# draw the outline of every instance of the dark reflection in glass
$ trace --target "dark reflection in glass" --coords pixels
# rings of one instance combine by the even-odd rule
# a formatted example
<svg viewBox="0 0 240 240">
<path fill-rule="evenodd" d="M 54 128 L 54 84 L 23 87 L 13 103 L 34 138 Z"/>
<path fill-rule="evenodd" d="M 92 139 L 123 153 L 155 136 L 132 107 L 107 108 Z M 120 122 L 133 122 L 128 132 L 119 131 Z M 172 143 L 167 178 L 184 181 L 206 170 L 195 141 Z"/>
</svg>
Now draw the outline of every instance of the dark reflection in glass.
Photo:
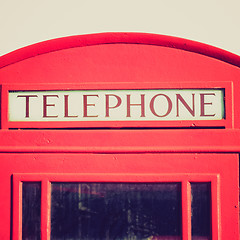
<svg viewBox="0 0 240 240">
<path fill-rule="evenodd" d="M 133 240 L 146 239 L 177 240 L 181 239 L 181 185 L 178 183 L 81 183 L 52 183 L 51 214 L 51 240 L 71 240 L 88 239 L 107 240 L 122 239 Z"/>
<path fill-rule="evenodd" d="M 25 240 L 40 240 L 40 223 L 41 195 L 41 183 L 37 182 L 24 182 L 22 185 L 22 239 Z"/>
<path fill-rule="evenodd" d="M 192 222 L 192 239 L 195 240 L 210 240 L 211 238 L 211 184 L 209 183 L 191 183 L 192 203 L 191 202 L 192 216 L 191 220 Z"/>
</svg>

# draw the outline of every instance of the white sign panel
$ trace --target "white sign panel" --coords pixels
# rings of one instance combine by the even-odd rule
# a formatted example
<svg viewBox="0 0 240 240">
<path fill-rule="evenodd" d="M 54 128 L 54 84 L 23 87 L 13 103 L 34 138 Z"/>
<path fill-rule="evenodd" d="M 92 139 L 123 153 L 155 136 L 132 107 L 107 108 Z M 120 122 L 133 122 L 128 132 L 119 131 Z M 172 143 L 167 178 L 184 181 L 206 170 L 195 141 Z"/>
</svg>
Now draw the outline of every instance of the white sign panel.
<svg viewBox="0 0 240 240">
<path fill-rule="evenodd" d="M 164 121 L 169 120 L 173 121 L 180 120 L 220 120 L 224 118 L 225 111 L 224 106 L 224 90 L 220 89 L 156 89 L 152 90 L 79 90 L 57 91 L 9 91 L 9 121 L 14 122 L 22 122 L 31 121 L 35 122 L 56 121 Z"/>
</svg>

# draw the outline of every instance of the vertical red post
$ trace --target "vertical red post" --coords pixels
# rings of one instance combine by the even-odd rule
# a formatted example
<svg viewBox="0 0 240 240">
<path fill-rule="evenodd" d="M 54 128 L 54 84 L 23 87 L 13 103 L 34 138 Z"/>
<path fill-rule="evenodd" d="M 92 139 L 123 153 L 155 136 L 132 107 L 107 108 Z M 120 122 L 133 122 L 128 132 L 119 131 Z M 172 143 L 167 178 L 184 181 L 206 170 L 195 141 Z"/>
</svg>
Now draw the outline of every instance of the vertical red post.
<svg viewBox="0 0 240 240">
<path fill-rule="evenodd" d="M 191 187 L 189 181 L 186 179 L 182 181 L 182 239 L 185 240 L 191 240 Z"/>
<path fill-rule="evenodd" d="M 44 178 L 41 183 L 41 239 L 48 240 L 50 240 L 50 211 L 51 207 L 50 207 L 51 189 L 51 184 L 48 180 L 47 178 Z"/>
</svg>

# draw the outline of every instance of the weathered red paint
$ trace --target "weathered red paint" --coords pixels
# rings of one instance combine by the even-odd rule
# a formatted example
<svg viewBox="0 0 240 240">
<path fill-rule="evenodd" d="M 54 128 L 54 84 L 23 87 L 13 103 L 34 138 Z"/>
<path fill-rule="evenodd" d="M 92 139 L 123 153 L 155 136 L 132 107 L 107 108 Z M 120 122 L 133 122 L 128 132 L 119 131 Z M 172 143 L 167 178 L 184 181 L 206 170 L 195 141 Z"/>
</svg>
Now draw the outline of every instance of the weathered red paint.
<svg viewBox="0 0 240 240">
<path fill-rule="evenodd" d="M 0 148 L 1 180 L 0 207 L 1 211 L 0 226 L 0 239 L 21 239 L 21 181 L 42 181 L 42 240 L 49 239 L 50 233 L 50 181 L 178 181 L 182 182 L 183 240 L 191 240 L 190 203 L 191 199 L 189 181 L 212 181 L 212 240 L 238 239 L 238 155 L 240 151 L 240 57 L 222 50 L 207 45 L 178 38 L 148 34 L 126 33 L 106 33 L 71 37 L 48 41 L 27 47 L 1 57 L 0 62 L 1 112 Z M 152 121 L 142 122 L 136 121 L 126 122 L 90 122 L 86 123 L 72 122 L 8 122 L 8 91 L 21 90 L 86 90 L 109 89 L 180 89 L 183 88 L 195 89 L 200 88 L 225 88 L 225 119 L 213 121 L 165 121 L 160 124 Z M 106 104 L 106 117 L 122 102 L 117 96 L 109 95 Z M 49 114 L 48 109 L 54 106 L 50 98 L 57 98 L 54 94 L 45 96 L 43 103 L 43 115 L 47 118 L 57 117 Z M 144 115 L 143 95 L 137 106 L 128 97 L 129 116 L 133 108 L 141 108 L 141 115 Z M 87 111 L 94 104 L 86 94 L 84 108 L 86 117 L 95 118 Z M 68 112 L 69 100 L 67 94 L 64 98 L 64 109 L 65 117 L 74 118 L 74 114 Z M 182 104 L 194 115 L 194 109 L 179 96 L 176 104 Z M 206 115 L 205 108 L 210 103 L 201 95 L 202 115 Z M 29 103 L 34 96 L 26 96 L 26 118 L 29 113 Z M 112 96 L 117 99 L 116 105 L 110 105 L 109 100 Z M 13 176 L 13 194 L 11 190 L 11 177 Z M 64 130 L 55 130 L 58 128 L 69 128 Z"/>
<path fill-rule="evenodd" d="M 13 175 L 14 196 L 13 200 L 14 212 L 14 220 L 13 224 L 14 236 L 20 235 L 20 228 L 18 220 L 21 209 L 18 192 L 21 196 L 19 185 L 22 181 L 73 182 L 83 181 L 94 182 L 181 182 L 183 190 L 182 192 L 183 224 L 183 239 L 192 239 L 186 237 L 190 235 L 191 223 L 190 218 L 191 214 L 188 210 L 190 202 L 188 194 L 187 185 L 191 182 L 206 181 L 212 183 L 212 215 L 213 227 L 212 225 L 213 240 L 223 239 L 227 236 L 232 236 L 233 239 L 237 239 L 238 233 L 237 228 L 237 211 L 238 198 L 235 193 L 238 189 L 238 173 L 236 168 L 238 167 L 238 156 L 235 154 L 229 154 L 225 155 L 221 154 L 108 154 L 106 155 L 98 154 L 30 154 L 24 155 L 16 154 L 11 154 L 15 167 L 11 166 L 5 167 L 5 171 L 4 176 L 17 169 L 19 173 Z M 48 212 L 50 202 L 46 200 L 49 190 L 47 183 L 42 189 L 43 194 L 42 220 L 42 227 L 44 236 L 46 236 L 50 223 Z M 8 161 L 9 157 L 6 153 L 1 155 L 3 161 Z M 18 166 L 21 161 L 22 165 Z M 233 186 L 230 189 L 229 185 Z M 224 215 L 224 218 L 219 217 Z M 225 195 L 229 197 L 224 198 Z"/>
</svg>

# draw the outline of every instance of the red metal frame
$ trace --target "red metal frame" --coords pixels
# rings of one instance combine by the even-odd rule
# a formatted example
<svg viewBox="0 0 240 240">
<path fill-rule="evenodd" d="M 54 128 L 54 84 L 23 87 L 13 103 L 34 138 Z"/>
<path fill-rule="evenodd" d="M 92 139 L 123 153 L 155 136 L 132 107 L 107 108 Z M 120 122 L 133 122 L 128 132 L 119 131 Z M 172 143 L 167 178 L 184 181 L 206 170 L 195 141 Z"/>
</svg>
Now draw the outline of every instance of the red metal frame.
<svg viewBox="0 0 240 240">
<path fill-rule="evenodd" d="M 51 192 L 51 182 L 180 182 L 182 187 L 182 236 L 184 240 L 191 239 L 191 195 L 190 182 L 210 182 L 211 184 L 212 199 L 216 201 L 212 206 L 212 225 L 217 228 L 212 230 L 212 240 L 219 240 L 221 235 L 219 226 L 220 216 L 220 195 L 218 187 L 220 183 L 219 180 L 219 175 L 209 175 L 205 174 L 201 175 L 187 174 L 167 174 L 163 175 L 143 174 L 113 174 L 109 175 L 103 174 L 54 174 L 14 174 L 13 178 L 14 194 L 13 207 L 14 211 L 13 234 L 14 238 L 21 240 L 22 238 L 21 234 L 22 232 L 21 226 L 22 222 L 22 212 L 21 205 L 22 191 L 21 193 L 22 182 L 41 182 L 42 189 L 41 192 L 41 230 L 42 228 L 41 237 L 43 239 L 50 239 L 50 212 L 51 204 L 50 200 Z"/>
</svg>

